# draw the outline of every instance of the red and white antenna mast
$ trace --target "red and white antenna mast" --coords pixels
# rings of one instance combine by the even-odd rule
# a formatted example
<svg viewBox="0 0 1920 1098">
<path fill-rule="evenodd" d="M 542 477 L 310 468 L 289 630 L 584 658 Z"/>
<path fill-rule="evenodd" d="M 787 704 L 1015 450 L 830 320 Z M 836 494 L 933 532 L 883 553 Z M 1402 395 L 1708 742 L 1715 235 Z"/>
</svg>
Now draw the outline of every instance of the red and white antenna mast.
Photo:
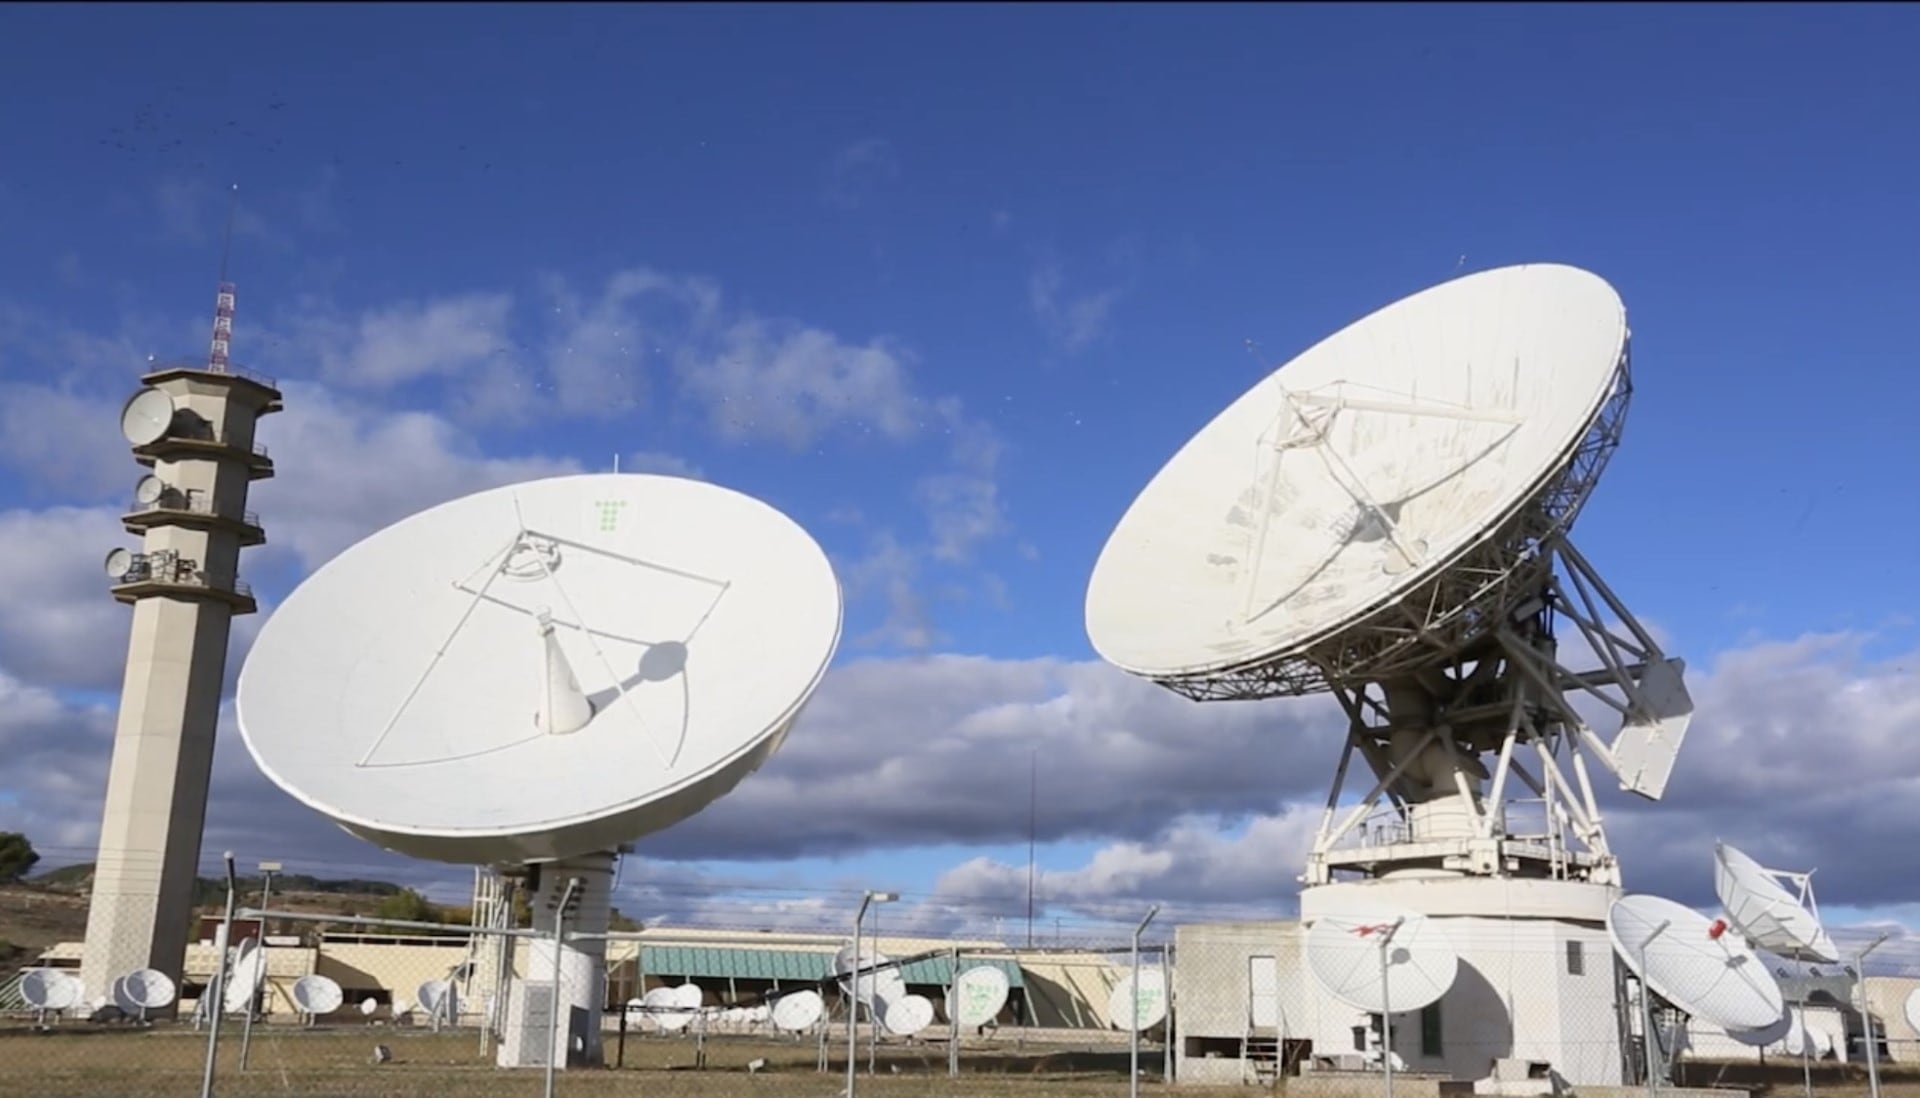
<svg viewBox="0 0 1920 1098">
<path fill-rule="evenodd" d="M 233 184 L 216 297 L 216 304 L 208 367 L 211 372 L 227 372 L 229 367 L 229 350 L 236 299 L 234 284 L 227 280 L 227 273 L 238 188 Z"/>
</svg>

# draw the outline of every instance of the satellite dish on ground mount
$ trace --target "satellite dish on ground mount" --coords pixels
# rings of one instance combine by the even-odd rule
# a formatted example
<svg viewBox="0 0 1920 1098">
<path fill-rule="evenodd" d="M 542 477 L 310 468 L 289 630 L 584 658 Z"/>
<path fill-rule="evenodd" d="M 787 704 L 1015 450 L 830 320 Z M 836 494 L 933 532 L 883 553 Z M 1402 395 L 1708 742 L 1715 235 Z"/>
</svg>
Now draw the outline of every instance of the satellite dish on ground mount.
<svg viewBox="0 0 1920 1098">
<path fill-rule="evenodd" d="M 810 989 L 805 989 L 779 997 L 772 1005 L 770 1015 L 773 1025 L 778 1029 L 789 1032 L 802 1032 L 814 1026 L 824 1014 L 824 1001 L 818 993 Z"/>
<path fill-rule="evenodd" d="M 857 966 L 853 962 L 853 948 L 851 943 L 840 948 L 834 957 L 833 972 L 838 979 L 842 992 L 877 1010 L 876 1002 L 892 1002 L 906 995 L 907 990 L 902 973 L 889 956 L 875 948 L 872 943 L 862 941 L 860 949 L 860 960 Z M 848 976 L 856 967 L 860 970 L 857 995 Z"/>
<path fill-rule="evenodd" d="M 19 987 L 23 999 L 30 1008 L 40 1012 L 58 1012 L 68 1010 L 79 1004 L 84 996 L 84 988 L 81 982 L 62 970 L 50 968 L 36 968 L 25 971 L 20 978 Z"/>
<path fill-rule="evenodd" d="M 264 971 L 265 957 L 261 951 L 259 937 L 247 937 L 235 948 L 233 958 L 228 967 L 223 995 L 223 1008 L 230 1013 L 251 1011 Z"/>
<path fill-rule="evenodd" d="M 457 1016 L 457 992 L 453 984 L 444 979 L 433 979 L 421 983 L 416 989 L 415 999 L 432 1020 L 439 1022 L 452 1022 Z"/>
<path fill-rule="evenodd" d="M 1010 994 L 1010 982 L 1005 971 L 995 965 L 975 965 L 960 972 L 947 996 L 947 1014 L 963 1027 L 977 1028 L 995 1020 L 1005 1006 Z"/>
<path fill-rule="evenodd" d="M 1729 1028 L 1724 1031 L 1729 1038 L 1743 1045 L 1756 1048 L 1764 1048 L 1775 1045 L 1787 1038 L 1793 1025 L 1793 1019 L 1790 1012 L 1784 1014 L 1775 1022 L 1767 1026 L 1756 1029 L 1745 1029 Z"/>
<path fill-rule="evenodd" d="M 1627 895 L 1614 902 L 1607 917 L 1608 935 L 1628 969 L 1656 994 L 1689 1015 L 1728 1030 L 1765 1030 L 1786 1015 L 1786 1005 L 1779 985 L 1754 952 L 1735 934 L 1727 934 L 1725 920 L 1712 920 L 1674 901 L 1651 895 Z"/>
<path fill-rule="evenodd" d="M 1531 264 L 1469 274 L 1405 298 L 1330 336 L 1254 386 L 1194 435 L 1140 492 L 1105 543 L 1087 586 L 1086 628 L 1104 660 L 1194 700 L 1235 700 L 1334 692 L 1350 717 L 1346 755 L 1335 774 L 1332 801 L 1340 800 L 1352 756 L 1359 752 L 1381 781 L 1369 795 L 1317 834 L 1303 881 L 1309 889 L 1334 884 L 1340 867 L 1378 878 L 1433 862 L 1433 841 L 1459 842 L 1454 874 L 1548 876 L 1613 887 L 1620 877 L 1590 789 L 1536 775 L 1515 744 L 1540 743 L 1556 758 L 1583 752 L 1611 770 L 1624 788 L 1651 800 L 1662 797 L 1693 712 L 1680 661 L 1669 659 L 1567 537 L 1619 439 L 1631 390 L 1626 312 L 1617 292 L 1596 274 L 1560 264 Z M 1572 825 L 1567 846 L 1545 846 L 1485 829 L 1524 782 Z M 1400 838 L 1356 852 L 1343 842 L 1385 799 L 1404 824 Z M 1619 696 L 1620 727 L 1607 742 L 1565 695 L 1575 689 Z M 1600 669 L 1565 667 L 1553 637 L 1561 618 L 1577 623 Z M 1499 849 L 1472 855 L 1464 845 L 1475 830 Z"/>
<path fill-rule="evenodd" d="M 701 998 L 697 988 L 691 998 L 680 989 L 690 984 L 674 987 L 656 987 L 646 992 L 639 1001 L 643 1015 L 665 1032 L 673 1032 L 687 1027 L 694 1018 L 692 1011 L 699 1007 Z"/>
<path fill-rule="evenodd" d="M 143 1018 L 147 1011 L 162 1009 L 173 1003 L 177 990 L 174 981 L 163 972 L 150 968 L 140 968 L 126 974 L 113 982 L 111 989 L 111 1002 L 125 1014 Z"/>
<path fill-rule="evenodd" d="M 1157 968 L 1142 968 L 1139 972 L 1138 991 L 1136 995 L 1134 976 L 1131 971 L 1121 976 L 1110 992 L 1107 1003 L 1108 1015 L 1112 1027 L 1124 1031 L 1147 1031 L 1165 1019 L 1168 1007 L 1166 982 L 1163 973 Z"/>
<path fill-rule="evenodd" d="M 1821 923 L 1812 890 L 1811 875 L 1769 869 L 1731 844 L 1715 842 L 1715 892 L 1730 921 L 1755 947 L 1802 962 L 1838 963 L 1841 959 L 1837 948 Z M 1782 879 L 1793 881 L 1798 890 L 1798 896 L 1783 885 Z"/>
<path fill-rule="evenodd" d="M 236 708 L 242 737 L 259 768 L 282 789 L 369 842 L 416 857 L 474 865 L 524 864 L 539 867 L 534 929 L 554 931 L 562 901 L 592 918 L 568 927 L 587 936 L 554 951 L 533 951 L 525 980 L 557 986 L 564 1009 L 585 1011 L 584 1045 L 564 1051 L 569 1063 L 598 1060 L 606 957 L 590 935 L 603 933 L 617 850 L 703 810 L 771 758 L 826 672 L 842 630 L 842 595 L 825 552 L 798 524 L 760 500 L 706 482 L 643 474 L 590 474 L 537 480 L 479 492 L 417 513 L 366 538 L 321 567 L 288 597 L 262 629 L 239 676 Z M 495 1063 L 508 1067 L 545 1063 L 520 1045 L 500 1045 Z"/>
<path fill-rule="evenodd" d="M 292 997 L 297 1008 L 311 1018 L 332 1013 L 340 1008 L 344 1002 L 343 990 L 337 982 L 327 976 L 319 974 L 306 974 L 296 980 L 291 990 Z"/>
<path fill-rule="evenodd" d="M 1457 976 L 1459 962 L 1455 949 L 1439 926 L 1418 913 L 1382 912 L 1365 915 L 1325 915 L 1317 919 L 1307 934 L 1305 944 L 1308 966 L 1317 982 L 1330 995 L 1354 1009 L 1373 1014 L 1403 1013 L 1423 1008 L 1440 999 L 1451 988 Z"/>
<path fill-rule="evenodd" d="M 877 1009 L 881 1025 L 892 1035 L 909 1038 L 927 1028 L 933 1021 L 935 1014 L 933 1004 L 926 997 L 916 994 L 906 994 L 890 1000 L 882 1000 Z"/>
</svg>

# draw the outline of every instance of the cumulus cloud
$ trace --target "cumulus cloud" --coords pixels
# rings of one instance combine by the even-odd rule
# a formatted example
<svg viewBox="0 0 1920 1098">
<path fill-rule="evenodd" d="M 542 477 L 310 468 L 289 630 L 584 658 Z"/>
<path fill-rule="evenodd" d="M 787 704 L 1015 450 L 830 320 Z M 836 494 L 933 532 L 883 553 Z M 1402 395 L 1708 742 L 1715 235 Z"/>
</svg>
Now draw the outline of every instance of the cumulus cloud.
<svg viewBox="0 0 1920 1098">
<path fill-rule="evenodd" d="M 1034 316 L 1051 339 L 1066 352 L 1075 353 L 1090 346 L 1104 335 L 1109 325 L 1112 308 L 1125 291 L 1119 286 L 1076 292 L 1068 289 L 1064 264 L 1058 257 L 1047 255 L 1037 262 L 1028 278 L 1028 302 Z"/>
<path fill-rule="evenodd" d="M 827 165 L 823 187 L 823 197 L 830 205 L 849 211 L 859 208 L 883 188 L 899 178 L 901 167 L 898 157 L 889 143 L 880 138 L 868 138 L 851 143 L 836 152 Z"/>
</svg>

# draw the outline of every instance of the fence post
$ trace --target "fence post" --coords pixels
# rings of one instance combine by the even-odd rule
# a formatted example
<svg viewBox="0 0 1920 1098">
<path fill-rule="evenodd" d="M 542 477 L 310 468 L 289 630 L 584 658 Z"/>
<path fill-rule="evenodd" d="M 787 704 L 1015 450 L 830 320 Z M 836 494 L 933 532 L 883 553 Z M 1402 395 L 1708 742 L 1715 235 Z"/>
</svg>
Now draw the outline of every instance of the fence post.
<svg viewBox="0 0 1920 1098">
<path fill-rule="evenodd" d="M 1866 990 L 1866 976 L 1864 966 L 1866 957 L 1889 938 L 1889 933 L 1883 933 L 1857 954 L 1854 969 L 1855 983 L 1859 996 L 1869 1074 L 1869 1088 L 1870 1098 L 1881 1098 L 1876 1041 L 1874 1031 L 1871 1003 Z M 1802 1029 L 1806 1030 L 1806 1022 L 1803 1014 Z"/>
<path fill-rule="evenodd" d="M 946 1005 L 949 1015 L 950 1030 L 949 1049 L 949 1078 L 957 1078 L 959 1074 L 960 1010 L 960 996 L 958 992 L 959 952 L 957 947 L 951 947 L 949 953 L 949 974 Z"/>
<path fill-rule="evenodd" d="M 212 1094 L 218 1039 L 228 965 L 228 951 L 235 908 L 237 887 L 233 852 L 224 852 L 227 892 L 221 935 L 221 945 L 213 984 L 202 992 L 201 1002 L 210 1002 L 210 1027 L 201 1088 L 201 1098 L 209 1098 Z"/>
<path fill-rule="evenodd" d="M 261 998 L 261 987 L 269 982 L 269 959 L 266 953 L 266 920 L 264 914 L 258 918 L 258 935 L 256 950 L 261 959 L 253 983 L 244 1018 L 239 1061 L 239 1069 L 243 1072 L 249 1068 L 250 1041 L 255 1011 Z M 271 888 L 272 870 L 263 868 L 263 888 L 261 906 L 262 911 L 271 910 Z"/>
<path fill-rule="evenodd" d="M 1130 1033 L 1130 1058 L 1129 1091 L 1130 1098 L 1139 1098 L 1140 992 L 1140 939 L 1158 912 L 1160 905 L 1154 904 L 1133 932 L 1131 946 L 1132 981 L 1130 995 L 1128 1026 Z"/>
<path fill-rule="evenodd" d="M 1163 1027 L 1163 1085 L 1173 1084 L 1174 1055 L 1173 1044 L 1175 1028 L 1174 1017 L 1173 974 L 1170 958 L 1171 943 L 1161 945 L 1160 954 L 1160 968 L 1167 1005 Z"/>
</svg>

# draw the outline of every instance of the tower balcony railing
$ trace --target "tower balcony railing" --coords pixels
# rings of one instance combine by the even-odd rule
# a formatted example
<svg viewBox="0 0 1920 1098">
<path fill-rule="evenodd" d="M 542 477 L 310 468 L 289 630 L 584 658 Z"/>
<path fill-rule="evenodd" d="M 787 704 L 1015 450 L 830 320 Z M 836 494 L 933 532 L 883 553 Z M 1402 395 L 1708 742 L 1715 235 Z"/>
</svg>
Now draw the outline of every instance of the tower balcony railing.
<svg viewBox="0 0 1920 1098">
<path fill-rule="evenodd" d="M 237 615 L 257 611 L 257 601 L 249 583 L 238 578 L 216 578 L 200 570 L 196 562 L 180 558 L 171 551 L 134 554 L 125 572 L 113 580 L 112 593 L 117 601 L 132 604 L 144 597 L 167 594 L 200 596 L 227 603 Z"/>
<path fill-rule="evenodd" d="M 152 364 L 149 374 L 177 370 L 191 370 L 205 373 L 226 374 L 242 378 L 278 392 L 277 378 L 263 373 L 231 364 L 215 365 L 203 360 L 169 360 Z"/>
<path fill-rule="evenodd" d="M 242 509 L 235 513 L 217 508 L 209 494 L 199 490 L 189 490 L 185 492 L 170 492 L 151 502 L 133 501 L 124 514 L 141 515 L 157 512 L 169 512 L 211 517 L 255 528 L 261 526 L 256 511 Z"/>
</svg>

